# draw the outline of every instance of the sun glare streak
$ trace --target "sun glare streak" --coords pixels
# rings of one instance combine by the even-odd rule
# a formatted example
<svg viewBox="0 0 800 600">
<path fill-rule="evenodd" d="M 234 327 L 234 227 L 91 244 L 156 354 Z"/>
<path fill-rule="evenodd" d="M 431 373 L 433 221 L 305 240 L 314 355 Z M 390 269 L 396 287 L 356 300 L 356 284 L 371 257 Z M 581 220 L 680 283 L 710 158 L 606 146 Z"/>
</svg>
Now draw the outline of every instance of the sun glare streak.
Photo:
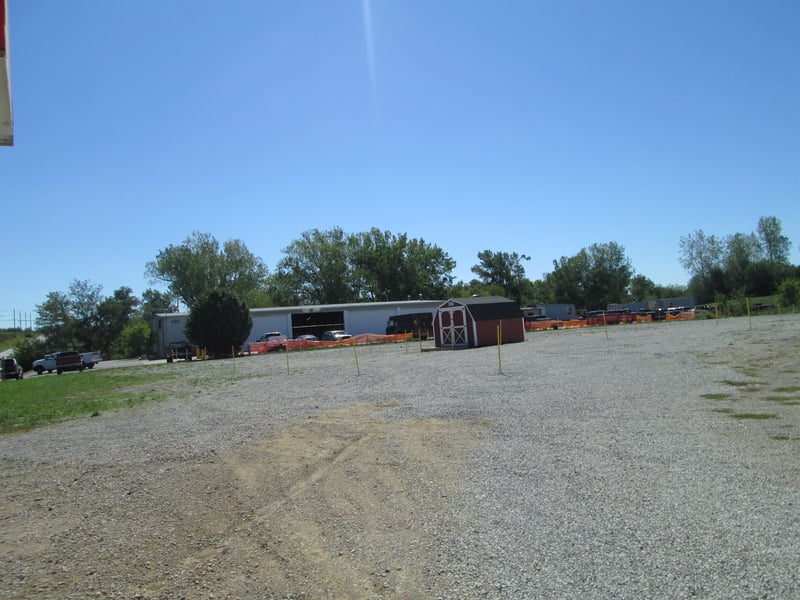
<svg viewBox="0 0 800 600">
<path fill-rule="evenodd" d="M 362 0 L 362 6 L 365 40 L 369 77 L 371 89 L 374 96 L 376 85 L 376 80 L 373 41 L 372 21 L 370 0 Z"/>
</svg>

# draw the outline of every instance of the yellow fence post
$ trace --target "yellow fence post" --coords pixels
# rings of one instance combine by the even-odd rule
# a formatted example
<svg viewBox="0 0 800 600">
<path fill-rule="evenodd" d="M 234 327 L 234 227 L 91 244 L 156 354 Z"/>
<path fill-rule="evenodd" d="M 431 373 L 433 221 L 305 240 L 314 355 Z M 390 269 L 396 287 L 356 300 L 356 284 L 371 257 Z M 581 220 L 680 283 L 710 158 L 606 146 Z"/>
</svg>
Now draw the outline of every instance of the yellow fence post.
<svg viewBox="0 0 800 600">
<path fill-rule="evenodd" d="M 498 356 L 498 361 L 499 373 L 502 374 L 502 360 L 501 356 L 502 334 L 502 322 L 501 320 L 497 326 L 497 334 Z"/>
<path fill-rule="evenodd" d="M 354 354 L 355 363 L 357 371 L 357 375 L 361 376 L 360 375 L 360 370 L 356 348 L 356 345 L 354 340 L 353 339 L 351 343 L 353 348 Z"/>
<path fill-rule="evenodd" d="M 751 314 L 750 301 L 749 297 L 746 297 L 746 303 L 749 326 L 749 329 L 752 330 L 752 323 Z"/>
</svg>

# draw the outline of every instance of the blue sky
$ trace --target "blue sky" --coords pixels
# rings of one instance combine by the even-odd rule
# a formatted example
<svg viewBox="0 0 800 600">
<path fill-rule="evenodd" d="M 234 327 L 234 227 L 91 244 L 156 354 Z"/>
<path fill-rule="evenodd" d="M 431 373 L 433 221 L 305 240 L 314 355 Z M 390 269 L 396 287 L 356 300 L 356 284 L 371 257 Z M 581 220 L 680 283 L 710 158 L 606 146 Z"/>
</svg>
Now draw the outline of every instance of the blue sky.
<svg viewBox="0 0 800 600">
<path fill-rule="evenodd" d="M 138 295 L 151 284 L 144 277 L 145 263 L 195 230 L 212 234 L 220 241 L 239 238 L 273 270 L 285 247 L 307 230 L 340 227 L 351 234 L 375 227 L 436 244 L 457 261 L 456 279 L 469 280 L 480 250 L 528 254 L 527 277 L 538 280 L 558 260 L 594 243 L 622 244 L 636 271 L 661 284 L 686 283 L 688 276 L 678 262 L 679 238 L 698 229 L 721 236 L 755 231 L 760 215 L 778 216 L 792 244 L 791 261 L 800 263 L 800 4 L 794 0 L 629 2 L 503 0 L 498 2 L 461 0 L 257 0 L 207 1 L 8 0 L 11 76 L 16 146 L 0 149 L 0 194 L 3 200 L 2 248 L 17 266 L 0 279 L 0 326 L 9 326 L 12 312 L 32 313 L 49 291 L 66 291 L 74 278 L 102 285 L 105 295 L 126 284 Z"/>
</svg>

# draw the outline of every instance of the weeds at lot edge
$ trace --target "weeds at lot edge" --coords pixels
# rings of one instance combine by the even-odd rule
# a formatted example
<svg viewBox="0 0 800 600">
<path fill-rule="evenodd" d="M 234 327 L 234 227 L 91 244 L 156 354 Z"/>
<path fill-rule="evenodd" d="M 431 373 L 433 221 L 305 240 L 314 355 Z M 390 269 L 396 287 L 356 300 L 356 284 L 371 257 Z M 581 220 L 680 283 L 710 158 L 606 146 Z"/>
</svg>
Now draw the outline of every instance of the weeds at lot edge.
<svg viewBox="0 0 800 600">
<path fill-rule="evenodd" d="M 162 400 L 169 395 L 175 395 L 170 382 L 182 377 L 178 374 L 157 368 L 146 368 L 118 369 L 27 378 L 21 381 L 5 381 L 0 386 L 0 433 L 6 433 L 23 431 L 47 424 L 83 416 L 95 416 L 103 412 Z"/>
</svg>

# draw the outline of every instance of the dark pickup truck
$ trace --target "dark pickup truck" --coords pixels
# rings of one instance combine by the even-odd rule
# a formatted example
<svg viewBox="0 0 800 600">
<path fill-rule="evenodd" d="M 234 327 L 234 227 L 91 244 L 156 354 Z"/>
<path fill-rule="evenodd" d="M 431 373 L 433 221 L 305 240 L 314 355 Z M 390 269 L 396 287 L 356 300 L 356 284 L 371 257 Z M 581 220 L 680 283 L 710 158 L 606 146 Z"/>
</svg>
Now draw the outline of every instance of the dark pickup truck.
<svg viewBox="0 0 800 600">
<path fill-rule="evenodd" d="M 55 354 L 55 361 L 56 371 L 59 375 L 66 371 L 83 371 L 85 367 L 82 356 L 76 351 L 63 351 Z"/>
</svg>

